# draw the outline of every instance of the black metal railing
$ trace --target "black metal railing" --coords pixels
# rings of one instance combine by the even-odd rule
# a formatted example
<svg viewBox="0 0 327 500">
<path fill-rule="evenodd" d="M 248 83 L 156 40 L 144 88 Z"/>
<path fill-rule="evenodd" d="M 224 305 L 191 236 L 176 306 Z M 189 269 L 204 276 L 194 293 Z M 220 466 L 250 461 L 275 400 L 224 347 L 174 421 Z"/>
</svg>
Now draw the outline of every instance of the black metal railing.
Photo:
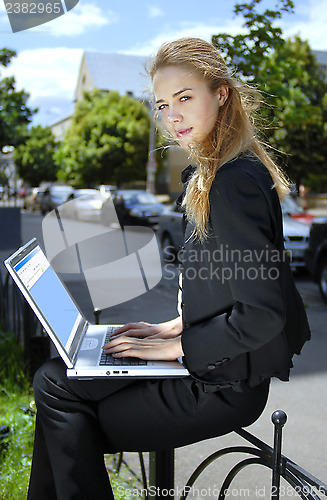
<svg viewBox="0 0 327 500">
<path fill-rule="evenodd" d="M 4 276 L 0 273 L 0 323 L 2 328 L 6 331 L 11 331 L 15 333 L 17 340 L 23 347 L 26 366 L 31 376 L 45 359 L 49 358 L 49 340 L 43 330 L 42 326 L 10 276 L 6 271 Z"/>
<path fill-rule="evenodd" d="M 1 272 L 0 274 L 0 318 L 3 329 L 15 332 L 18 341 L 20 341 L 23 345 L 24 339 L 24 327 L 23 329 L 24 322 L 23 301 L 20 293 L 16 287 L 12 285 L 12 281 L 9 274 L 6 272 L 4 279 Z"/>
<path fill-rule="evenodd" d="M 250 465 L 261 465 L 271 470 L 271 488 L 269 493 L 265 490 L 265 498 L 276 500 L 286 495 L 282 494 L 280 481 L 282 477 L 292 488 L 293 494 L 305 500 L 321 500 L 323 496 L 327 496 L 327 485 L 281 453 L 282 445 L 282 431 L 287 419 L 286 413 L 280 409 L 273 413 L 271 418 L 274 425 L 274 443 L 272 447 L 262 441 L 244 429 L 239 429 L 234 432 L 254 446 L 232 446 L 216 451 L 206 458 L 192 473 L 182 491 L 179 500 L 186 500 L 194 484 L 205 470 L 214 462 L 227 455 L 236 454 L 251 455 L 247 458 L 244 458 L 234 465 L 228 473 L 220 486 L 218 500 L 224 500 L 230 496 L 230 489 L 232 482 L 240 472 Z M 162 452 L 150 452 L 149 469 L 149 481 L 147 482 L 142 454 L 140 454 L 142 478 L 138 478 L 143 485 L 144 491 L 148 489 L 149 493 L 147 496 L 154 496 L 158 499 L 165 498 L 174 499 L 174 450 L 166 450 Z M 120 465 L 116 470 L 120 471 L 121 463 L 126 463 L 123 459 L 123 454 L 119 455 Z M 152 486 L 155 494 L 150 494 Z M 155 473 L 152 472 L 155 467 Z"/>
</svg>

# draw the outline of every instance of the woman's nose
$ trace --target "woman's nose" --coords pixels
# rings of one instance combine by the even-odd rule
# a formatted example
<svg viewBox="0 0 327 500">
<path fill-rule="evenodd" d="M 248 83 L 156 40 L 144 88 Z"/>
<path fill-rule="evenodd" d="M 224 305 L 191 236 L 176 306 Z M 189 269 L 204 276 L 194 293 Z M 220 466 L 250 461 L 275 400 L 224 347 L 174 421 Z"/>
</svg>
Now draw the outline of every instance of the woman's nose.
<svg viewBox="0 0 327 500">
<path fill-rule="evenodd" d="M 172 110 L 170 110 L 169 115 L 168 113 L 167 120 L 171 123 L 173 123 L 180 122 L 182 118 L 182 115 L 176 111 Z"/>
</svg>

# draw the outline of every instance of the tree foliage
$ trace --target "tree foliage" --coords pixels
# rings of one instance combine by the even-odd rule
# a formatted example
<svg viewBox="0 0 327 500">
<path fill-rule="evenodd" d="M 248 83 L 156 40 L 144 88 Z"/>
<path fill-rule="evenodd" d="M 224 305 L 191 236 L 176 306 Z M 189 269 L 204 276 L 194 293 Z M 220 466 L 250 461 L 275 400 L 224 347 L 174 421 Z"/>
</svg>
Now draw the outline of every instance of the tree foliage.
<svg viewBox="0 0 327 500">
<path fill-rule="evenodd" d="M 268 106 L 261 111 L 261 117 L 264 118 L 266 140 L 276 149 L 287 154 L 285 167 L 290 179 L 298 185 L 304 183 L 312 186 L 315 176 L 324 176 L 326 152 L 326 118 L 327 114 L 326 101 L 327 84 L 308 43 L 298 38 L 284 40 L 281 28 L 276 25 L 276 21 L 281 18 L 282 13 L 293 13 L 294 3 L 290 0 L 279 0 L 275 10 L 267 9 L 259 13 L 260 0 L 253 0 L 248 3 L 236 4 L 234 8 L 236 15 L 242 14 L 245 20 L 243 26 L 246 30 L 244 34 L 234 36 L 224 33 L 213 36 L 212 41 L 225 55 L 227 63 L 232 66 L 241 77 L 260 90 Z"/>
<path fill-rule="evenodd" d="M 292 40 L 288 40 L 265 61 L 261 70 L 258 75 L 258 80 L 260 87 L 267 95 L 267 100 L 272 106 L 269 114 L 273 124 L 268 135 L 271 145 L 288 154 L 287 170 L 290 177 L 297 185 L 304 183 L 316 190 L 317 186 L 314 181 L 315 176 L 325 175 L 325 187 L 327 182 L 326 167 L 327 145 L 326 141 L 327 135 L 326 125 L 327 117 L 327 84 L 307 42 L 296 37 Z"/>
<path fill-rule="evenodd" d="M 282 17 L 282 12 L 293 12 L 294 6 L 293 1 L 289 0 L 277 0 L 276 10 L 267 9 L 260 13 L 258 7 L 262 0 L 253 0 L 249 3 L 235 4 L 233 12 L 237 15 L 242 15 L 245 20 L 243 26 L 245 33 L 234 36 L 224 33 L 213 35 L 212 40 L 213 44 L 223 51 L 228 65 L 234 67 L 239 74 L 250 82 L 256 82 L 257 71 L 261 66 L 264 59 L 267 58 L 272 51 L 277 49 L 284 43 L 282 30 L 279 26 L 274 26 L 274 22 Z"/>
<path fill-rule="evenodd" d="M 56 155 L 56 161 L 60 167 L 59 178 L 74 185 L 114 184 L 119 185 L 123 182 L 134 180 L 144 180 L 147 160 L 150 124 L 148 107 L 130 96 L 120 96 L 118 92 L 105 92 L 98 90 L 93 90 L 85 93 L 84 98 L 77 103 L 72 123 L 67 131 L 62 144 Z"/>
<path fill-rule="evenodd" d="M 16 91 L 16 83 L 14 77 L 5 77 L 0 80 L 0 152 L 4 146 L 16 146 L 24 140 L 27 125 L 31 122 L 31 117 L 37 110 L 32 110 L 26 105 L 29 96 L 24 90 Z M 8 66 L 12 58 L 16 56 L 15 51 L 6 48 L 0 49 L 0 65 L 4 66 Z"/>
<path fill-rule="evenodd" d="M 49 127 L 44 127 L 37 125 L 28 130 L 25 142 L 17 147 L 14 151 L 14 159 L 18 174 L 22 178 L 24 182 L 33 186 L 37 186 L 44 181 L 55 181 L 57 178 L 57 172 L 58 168 L 54 160 L 54 156 L 57 146 L 55 139 Z"/>
</svg>

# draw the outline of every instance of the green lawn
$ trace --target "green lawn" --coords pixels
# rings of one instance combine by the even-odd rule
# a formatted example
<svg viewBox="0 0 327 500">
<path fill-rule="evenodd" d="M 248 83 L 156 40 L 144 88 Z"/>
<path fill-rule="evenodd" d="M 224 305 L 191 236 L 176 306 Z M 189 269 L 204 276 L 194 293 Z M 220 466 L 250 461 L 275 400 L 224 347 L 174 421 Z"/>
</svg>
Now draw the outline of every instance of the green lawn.
<svg viewBox="0 0 327 500">
<path fill-rule="evenodd" d="M 2 385 L 0 396 L 0 424 L 5 424 L 9 425 L 11 432 L 9 438 L 5 440 L 4 446 L 1 452 L 0 463 L 0 498 L 3 500 L 24 500 L 27 496 L 27 490 L 30 471 L 34 433 L 35 414 L 34 409 L 34 403 L 31 392 L 25 391 L 10 392 Z"/>
</svg>

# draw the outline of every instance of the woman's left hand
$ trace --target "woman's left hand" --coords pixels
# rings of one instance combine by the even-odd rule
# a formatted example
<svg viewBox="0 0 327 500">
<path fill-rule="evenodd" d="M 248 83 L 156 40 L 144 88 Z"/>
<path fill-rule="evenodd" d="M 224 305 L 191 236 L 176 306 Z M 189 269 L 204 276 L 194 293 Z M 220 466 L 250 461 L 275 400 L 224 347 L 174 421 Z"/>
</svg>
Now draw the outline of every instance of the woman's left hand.
<svg viewBox="0 0 327 500">
<path fill-rule="evenodd" d="M 171 339 L 152 339 L 128 337 L 123 335 L 121 335 L 110 341 L 103 346 L 103 349 L 106 354 L 112 354 L 114 358 L 131 357 L 136 357 L 145 360 L 163 360 L 172 361 L 183 355 L 181 340 L 181 336 Z"/>
</svg>

